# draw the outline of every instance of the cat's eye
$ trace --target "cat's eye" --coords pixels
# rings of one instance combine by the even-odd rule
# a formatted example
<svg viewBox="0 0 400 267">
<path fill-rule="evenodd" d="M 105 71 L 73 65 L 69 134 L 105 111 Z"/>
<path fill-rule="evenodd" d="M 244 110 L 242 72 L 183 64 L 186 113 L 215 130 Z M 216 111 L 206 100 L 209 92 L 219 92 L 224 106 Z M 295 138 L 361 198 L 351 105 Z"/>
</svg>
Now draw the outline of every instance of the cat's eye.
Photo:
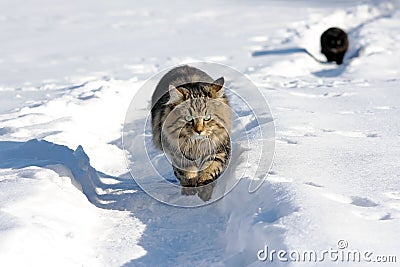
<svg viewBox="0 0 400 267">
<path fill-rule="evenodd" d="M 211 119 L 211 115 L 207 115 L 203 118 L 204 120 L 205 121 L 209 121 Z"/>
<path fill-rule="evenodd" d="M 341 39 L 340 41 L 339 39 L 337 42 L 337 45 L 341 45 L 342 43 Z"/>
<path fill-rule="evenodd" d="M 193 117 L 189 115 L 187 115 L 186 114 L 185 119 L 187 122 L 191 122 L 193 119 Z"/>
</svg>

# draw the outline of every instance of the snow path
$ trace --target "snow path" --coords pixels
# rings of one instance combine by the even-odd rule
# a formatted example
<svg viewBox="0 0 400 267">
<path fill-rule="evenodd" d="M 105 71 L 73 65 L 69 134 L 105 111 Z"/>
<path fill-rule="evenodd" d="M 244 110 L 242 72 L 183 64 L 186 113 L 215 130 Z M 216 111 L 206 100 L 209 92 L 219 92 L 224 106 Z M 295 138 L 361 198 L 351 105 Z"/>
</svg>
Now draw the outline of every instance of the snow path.
<svg viewBox="0 0 400 267">
<path fill-rule="evenodd" d="M 35 27 L 54 34 L 65 27 L 94 49 L 85 60 L 73 57 L 81 48 L 81 43 L 75 43 L 71 48 L 51 46 L 51 54 L 44 49 L 34 54 L 16 41 L 1 46 L 5 52 L 15 45 L 14 54 L 2 55 L 0 68 L 7 78 L 0 81 L 2 94 L 0 114 L 0 188 L 0 228 L 3 233 L 0 243 L 0 261 L 18 266 L 31 261 L 42 265 L 133 266 L 262 266 L 268 263 L 258 262 L 256 253 L 266 245 L 273 249 L 325 249 L 336 246 L 338 239 L 346 239 L 352 249 L 369 249 L 377 254 L 396 255 L 398 251 L 400 208 L 399 159 L 400 145 L 398 62 L 400 43 L 396 34 L 400 25 L 400 12 L 389 4 L 371 1 L 358 5 L 341 2 L 336 5 L 328 1 L 322 8 L 315 4 L 302 14 L 295 9 L 307 5 L 301 2 L 291 7 L 273 2 L 273 7 L 257 3 L 247 6 L 224 8 L 223 4 L 215 4 L 216 11 L 201 11 L 201 7 L 184 5 L 182 15 L 169 29 L 163 27 L 174 9 L 173 5 L 160 12 L 145 6 L 129 9 L 119 6 L 98 5 L 88 1 L 78 13 L 73 5 L 53 6 L 55 26 L 49 28 L 45 17 L 26 14 L 2 15 L 0 21 L 19 21 L 2 27 L 24 28 L 24 19 L 33 25 L 21 41 L 31 40 L 33 50 L 47 42 L 55 42 L 50 37 L 36 36 Z M 267 182 L 254 194 L 247 193 L 248 181 L 243 181 L 227 196 L 214 204 L 194 209 L 180 209 L 161 204 L 143 193 L 130 177 L 125 166 L 120 136 L 124 116 L 131 99 L 145 79 L 165 66 L 188 61 L 192 58 L 225 62 L 242 70 L 260 87 L 270 103 L 277 129 L 275 162 Z M 315 38 L 329 25 L 338 21 L 350 34 L 352 49 L 363 47 L 363 54 L 345 66 L 321 65 L 304 55 L 295 55 L 249 58 L 249 53 L 268 44 L 268 48 L 299 45 L 318 55 Z M 194 24 L 198 36 L 222 39 L 220 44 L 212 45 L 206 40 L 192 45 L 188 31 Z M 158 34 L 171 43 L 177 35 L 182 36 L 182 49 L 178 51 L 172 44 L 160 47 L 153 43 Z M 135 38 L 128 49 L 123 42 L 131 29 L 150 44 L 145 48 Z M 90 37 L 100 35 L 111 37 L 103 44 L 90 42 Z M 264 12 L 288 12 L 291 18 L 277 15 L 265 18 Z M 42 14 L 40 8 L 30 3 L 31 13 Z M 95 53 L 111 54 L 118 49 L 118 55 L 101 57 Z M 106 16 L 101 20 L 96 19 L 96 12 L 103 12 Z M 60 12 L 65 10 L 74 14 L 66 18 Z M 28 249 L 38 246 L 39 241 L 44 251 Z M 53 61 L 52 67 L 35 62 L 42 62 Z M 15 259 L 22 250 L 27 257 Z M 73 35 L 65 34 L 60 41 L 65 41 Z M 288 265 L 275 261 L 270 266 Z M 12 6 L 5 5 L 4 10 L 12 10 Z M 64 223 L 66 211 L 70 220 Z M 27 141 L 34 138 L 47 141 Z M 52 201 L 63 206 L 51 206 Z"/>
</svg>

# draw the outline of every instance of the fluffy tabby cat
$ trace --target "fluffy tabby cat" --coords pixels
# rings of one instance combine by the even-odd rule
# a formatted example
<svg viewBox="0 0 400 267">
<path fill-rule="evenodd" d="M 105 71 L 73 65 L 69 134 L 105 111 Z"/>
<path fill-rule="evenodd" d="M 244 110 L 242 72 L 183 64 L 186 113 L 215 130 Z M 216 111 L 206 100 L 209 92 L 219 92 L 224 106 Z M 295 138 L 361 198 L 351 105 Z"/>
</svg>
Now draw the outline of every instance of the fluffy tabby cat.
<svg viewBox="0 0 400 267">
<path fill-rule="evenodd" d="M 229 132 L 231 127 L 231 113 L 228 100 L 224 91 L 224 78 L 222 77 L 214 81 L 208 74 L 196 68 L 185 65 L 172 69 L 159 82 L 152 97 L 152 110 L 151 108 L 153 140 L 156 147 L 164 151 L 172 162 L 174 173 L 182 186 L 187 187 L 195 187 L 208 184 L 218 178 L 227 166 L 231 153 Z"/>
<path fill-rule="evenodd" d="M 348 37 L 346 33 L 342 30 L 338 28 L 333 27 L 325 31 L 321 36 L 321 51 L 326 57 L 329 62 L 335 62 L 340 65 L 343 61 L 344 56 L 348 49 L 349 45 Z"/>
</svg>

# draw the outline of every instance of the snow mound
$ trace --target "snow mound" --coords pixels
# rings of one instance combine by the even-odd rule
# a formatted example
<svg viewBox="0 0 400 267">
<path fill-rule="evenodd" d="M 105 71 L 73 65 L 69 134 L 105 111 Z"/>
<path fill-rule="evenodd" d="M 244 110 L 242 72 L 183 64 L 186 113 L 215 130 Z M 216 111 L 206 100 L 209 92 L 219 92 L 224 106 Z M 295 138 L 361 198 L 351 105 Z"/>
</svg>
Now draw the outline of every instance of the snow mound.
<svg viewBox="0 0 400 267">
<path fill-rule="evenodd" d="M 54 171 L 37 167 L 26 167 L 16 169 L 0 168 L 1 185 L 0 204 L 0 231 L 2 237 L 0 243 L 0 258 L 3 266 L 119 266 L 129 260 L 143 256 L 146 252 L 137 244 L 139 238 L 146 227 L 136 219 L 132 218 L 130 212 L 126 212 L 100 209 L 88 202 L 86 197 L 72 185 L 70 177 L 60 176 Z"/>
</svg>

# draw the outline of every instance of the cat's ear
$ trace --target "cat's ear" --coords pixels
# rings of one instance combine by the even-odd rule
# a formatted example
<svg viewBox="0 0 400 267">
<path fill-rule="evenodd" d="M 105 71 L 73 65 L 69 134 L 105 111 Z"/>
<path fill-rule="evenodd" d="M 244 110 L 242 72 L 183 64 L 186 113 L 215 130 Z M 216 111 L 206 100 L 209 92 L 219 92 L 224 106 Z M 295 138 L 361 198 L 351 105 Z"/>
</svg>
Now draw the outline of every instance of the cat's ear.
<svg viewBox="0 0 400 267">
<path fill-rule="evenodd" d="M 168 102 L 165 104 L 173 104 L 185 100 L 185 93 L 183 88 L 178 88 L 172 85 L 169 85 L 169 94 L 170 98 Z"/>
<path fill-rule="evenodd" d="M 220 77 L 212 83 L 212 87 L 211 91 L 213 98 L 219 98 L 223 97 L 224 93 L 224 77 Z"/>
</svg>

